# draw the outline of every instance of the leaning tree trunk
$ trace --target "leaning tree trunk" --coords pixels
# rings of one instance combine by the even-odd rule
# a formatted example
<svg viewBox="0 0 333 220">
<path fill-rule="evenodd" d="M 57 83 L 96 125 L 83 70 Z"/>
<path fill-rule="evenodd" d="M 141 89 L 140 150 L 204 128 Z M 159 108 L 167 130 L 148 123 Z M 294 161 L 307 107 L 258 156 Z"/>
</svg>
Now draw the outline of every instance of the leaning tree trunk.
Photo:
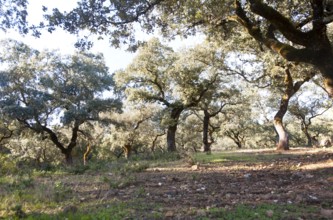
<svg viewBox="0 0 333 220">
<path fill-rule="evenodd" d="M 274 125 L 275 129 L 278 134 L 279 139 L 277 145 L 277 150 L 289 150 L 289 136 L 282 122 L 282 118 L 275 117 L 274 120 Z"/>
<path fill-rule="evenodd" d="M 279 109 L 274 118 L 274 125 L 275 129 L 278 134 L 279 138 L 277 145 L 277 150 L 289 150 L 289 136 L 283 124 L 283 119 L 288 109 L 289 101 L 292 96 L 298 91 L 303 84 L 311 79 L 314 75 L 315 74 L 311 74 L 303 79 L 304 80 L 297 81 L 294 85 L 293 79 L 290 72 L 288 65 L 285 69 L 285 80 L 284 80 L 286 88 L 284 93 L 281 99 Z"/>
<path fill-rule="evenodd" d="M 274 122 L 273 123 L 276 131 L 278 135 L 277 150 L 289 150 L 289 136 L 283 124 L 283 120 L 284 116 L 286 113 L 288 108 L 289 102 L 290 97 L 287 92 L 283 96 L 280 103 L 280 107 L 274 118 Z"/>
<path fill-rule="evenodd" d="M 179 107 L 177 108 L 173 108 L 171 111 L 171 112 L 170 116 L 172 120 L 167 130 L 167 148 L 169 152 L 173 152 L 176 151 L 176 134 L 178 122 L 179 117 L 184 108 L 183 107 Z"/>
<path fill-rule="evenodd" d="M 238 148 L 238 149 L 242 149 L 242 142 L 238 140 L 235 141 L 235 142 Z"/>
<path fill-rule="evenodd" d="M 86 166 L 88 162 L 90 155 L 91 157 L 91 152 L 92 148 L 91 150 L 91 145 L 92 144 L 88 143 L 86 150 L 83 156 L 83 160 L 84 166 Z"/>
</svg>

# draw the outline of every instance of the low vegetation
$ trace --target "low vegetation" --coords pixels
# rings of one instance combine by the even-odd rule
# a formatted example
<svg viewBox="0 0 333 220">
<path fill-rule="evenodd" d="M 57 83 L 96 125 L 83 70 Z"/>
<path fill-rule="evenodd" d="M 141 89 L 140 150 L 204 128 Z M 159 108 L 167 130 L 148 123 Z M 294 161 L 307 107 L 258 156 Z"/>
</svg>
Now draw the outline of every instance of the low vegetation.
<svg viewBox="0 0 333 220">
<path fill-rule="evenodd" d="M 37 167 L 25 166 L 12 160 L 1 160 L 0 197 L 0 218 L 7 219 L 147 219 L 293 219 L 331 219 L 333 215 L 333 206 L 331 198 L 333 194 L 332 181 L 333 149 L 327 149 L 311 150 L 302 148 L 293 150 L 287 153 L 279 153 L 269 150 L 257 150 L 218 152 L 194 154 L 190 157 L 173 154 L 158 157 L 136 156 L 133 160 L 93 161 L 86 167 L 79 164 L 72 166 L 56 165 L 46 171 Z"/>
</svg>

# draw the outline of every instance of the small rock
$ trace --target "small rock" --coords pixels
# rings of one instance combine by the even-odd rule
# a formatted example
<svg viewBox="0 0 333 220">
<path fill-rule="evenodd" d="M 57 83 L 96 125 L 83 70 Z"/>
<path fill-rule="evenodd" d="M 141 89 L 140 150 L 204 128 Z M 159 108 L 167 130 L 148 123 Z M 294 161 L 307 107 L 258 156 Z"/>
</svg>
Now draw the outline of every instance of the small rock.
<svg viewBox="0 0 333 220">
<path fill-rule="evenodd" d="M 233 196 L 229 193 L 228 193 L 224 196 L 227 198 L 231 198 Z"/>
<path fill-rule="evenodd" d="M 315 196 L 309 195 L 309 198 L 313 200 L 317 200 L 319 199 Z"/>
<path fill-rule="evenodd" d="M 245 174 L 244 173 L 244 178 L 250 178 L 251 176 L 251 174 L 249 173 Z"/>
<path fill-rule="evenodd" d="M 206 211 L 201 209 L 202 210 L 199 210 L 197 211 L 197 215 L 202 217 L 205 216 L 206 216 Z"/>
<path fill-rule="evenodd" d="M 196 164 L 196 165 L 191 166 L 191 170 L 194 171 L 199 170 L 199 165 Z"/>
<path fill-rule="evenodd" d="M 172 218 L 174 216 L 174 212 L 170 211 L 168 211 L 165 213 L 165 217 L 168 218 Z"/>
<path fill-rule="evenodd" d="M 318 198 L 318 197 L 310 195 L 306 198 L 307 205 L 308 204 L 316 204 L 320 203 L 320 202 Z"/>
<path fill-rule="evenodd" d="M 273 210 L 268 210 L 267 212 L 266 210 L 266 215 L 271 218 L 271 216 L 272 218 L 274 213 Z"/>
</svg>

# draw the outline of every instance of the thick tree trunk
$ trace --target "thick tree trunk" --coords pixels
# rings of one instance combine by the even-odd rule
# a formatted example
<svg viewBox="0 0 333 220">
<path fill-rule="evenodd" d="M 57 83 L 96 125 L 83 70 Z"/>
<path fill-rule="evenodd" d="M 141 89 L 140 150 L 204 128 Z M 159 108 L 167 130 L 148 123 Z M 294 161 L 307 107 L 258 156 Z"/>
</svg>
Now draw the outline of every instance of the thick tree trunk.
<svg viewBox="0 0 333 220">
<path fill-rule="evenodd" d="M 283 125 L 282 120 L 277 118 L 275 119 L 274 120 L 274 125 L 275 129 L 278 134 L 279 138 L 277 145 L 277 150 L 289 150 L 289 136 Z"/>
<path fill-rule="evenodd" d="M 174 126 L 169 126 L 167 132 L 167 148 L 169 152 L 173 152 L 176 151 L 176 135 L 177 125 L 172 125 Z"/>
<path fill-rule="evenodd" d="M 307 136 L 307 145 L 308 147 L 312 147 L 313 146 L 312 139 L 312 138 L 308 132 L 306 136 Z"/>
<path fill-rule="evenodd" d="M 50 140 L 54 143 L 56 147 L 60 149 L 61 151 L 65 156 L 65 161 L 67 165 L 71 165 L 73 163 L 72 152 L 73 149 L 76 145 L 77 140 L 78 136 L 79 126 L 83 123 L 79 121 L 75 121 L 74 126 L 72 129 L 72 135 L 70 143 L 66 147 L 60 142 L 56 133 L 47 127 L 45 126 L 41 126 L 43 130 L 49 134 Z"/>
<path fill-rule="evenodd" d="M 235 141 L 236 144 L 239 150 L 240 149 L 242 148 L 242 144 L 241 141 Z"/>
<path fill-rule="evenodd" d="M 167 132 L 167 149 L 169 152 L 173 152 L 176 151 L 176 134 L 178 122 L 180 115 L 184 109 L 183 107 L 179 107 L 177 108 L 173 108 L 171 111 L 170 117 L 172 120 L 172 121 L 168 127 Z"/>
<path fill-rule="evenodd" d="M 64 152 L 65 156 L 65 161 L 67 165 L 72 165 L 73 164 L 72 149 L 68 149 Z"/>
<path fill-rule="evenodd" d="M 277 150 L 289 150 L 289 136 L 283 124 L 283 119 L 288 109 L 289 101 L 292 96 L 297 92 L 304 83 L 310 80 L 313 76 L 313 74 L 307 77 L 303 80 L 301 81 L 297 81 L 294 85 L 293 79 L 290 72 L 289 67 L 285 67 L 285 78 L 284 82 L 286 87 L 285 91 L 281 99 L 279 109 L 274 118 L 274 125 L 275 129 L 278 134 L 279 138 L 279 140 L 277 144 Z"/>
<path fill-rule="evenodd" d="M 212 143 L 208 140 L 209 128 L 209 122 L 210 118 L 208 114 L 207 115 L 208 111 L 206 114 L 206 110 L 205 109 L 205 114 L 203 124 L 203 140 L 204 148 L 204 152 L 210 152 L 211 150 L 211 145 Z"/>
</svg>

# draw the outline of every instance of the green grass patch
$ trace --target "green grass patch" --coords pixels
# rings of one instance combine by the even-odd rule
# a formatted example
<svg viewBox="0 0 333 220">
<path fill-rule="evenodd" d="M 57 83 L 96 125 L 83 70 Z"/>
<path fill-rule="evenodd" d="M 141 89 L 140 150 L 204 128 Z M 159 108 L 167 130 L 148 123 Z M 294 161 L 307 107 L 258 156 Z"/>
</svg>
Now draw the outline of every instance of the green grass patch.
<svg viewBox="0 0 333 220">
<path fill-rule="evenodd" d="M 293 155 L 275 154 L 259 154 L 255 153 L 239 152 L 213 152 L 209 154 L 200 152 L 201 153 L 196 153 L 192 155 L 194 163 L 214 163 L 235 162 L 248 162 L 252 163 L 263 162 L 271 161 L 277 159 L 286 157 L 290 157 Z"/>
<path fill-rule="evenodd" d="M 311 215 L 315 216 L 319 211 L 317 207 L 306 206 L 298 205 L 291 205 L 269 204 L 261 204 L 256 206 L 244 205 L 240 205 L 231 210 L 223 208 L 222 209 L 216 208 L 209 210 L 209 218 L 201 218 L 207 220 L 211 218 L 215 219 L 232 220 L 241 220 L 245 219 L 250 220 L 258 220 L 256 219 L 265 220 L 269 220 L 292 219 L 303 219 L 302 216 L 311 216 Z"/>
<path fill-rule="evenodd" d="M 78 219 L 83 220 L 106 220 L 113 219 L 111 220 L 132 219 L 162 219 L 163 217 L 162 213 L 152 211 L 158 209 L 157 204 L 149 205 L 138 199 L 137 199 L 126 202 L 120 201 L 112 201 L 107 203 L 99 204 L 88 204 L 81 206 L 74 206 L 74 205 L 66 207 L 56 213 L 40 213 L 34 212 L 26 214 L 23 207 L 20 204 L 12 208 L 12 214 L 6 217 L 6 219 L 15 219 L 38 220 L 57 220 L 61 219 L 76 220 Z"/>
</svg>

